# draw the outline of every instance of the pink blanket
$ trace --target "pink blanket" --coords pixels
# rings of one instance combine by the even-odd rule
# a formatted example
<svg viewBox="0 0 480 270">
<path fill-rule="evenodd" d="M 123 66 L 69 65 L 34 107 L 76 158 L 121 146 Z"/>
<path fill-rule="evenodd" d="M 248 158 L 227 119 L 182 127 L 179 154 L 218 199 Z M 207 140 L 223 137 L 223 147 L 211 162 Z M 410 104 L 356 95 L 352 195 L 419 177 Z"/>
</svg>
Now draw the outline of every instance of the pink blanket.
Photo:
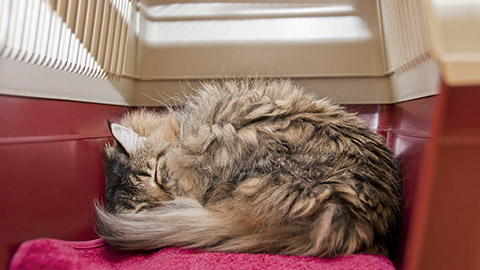
<svg viewBox="0 0 480 270">
<path fill-rule="evenodd" d="M 380 269 L 394 269 L 392 264 L 386 257 L 370 255 L 357 255 L 345 256 L 332 259 L 324 259 L 312 257 L 291 256 L 260 254 L 235 254 L 207 252 L 191 249 L 169 248 L 149 253 L 121 253 L 115 250 L 108 244 L 101 239 L 82 242 L 72 242 L 50 239 L 38 239 L 23 243 L 12 259 L 10 267 L 11 270 L 24 269 L 139 269 L 143 270 L 154 269 Z"/>
</svg>

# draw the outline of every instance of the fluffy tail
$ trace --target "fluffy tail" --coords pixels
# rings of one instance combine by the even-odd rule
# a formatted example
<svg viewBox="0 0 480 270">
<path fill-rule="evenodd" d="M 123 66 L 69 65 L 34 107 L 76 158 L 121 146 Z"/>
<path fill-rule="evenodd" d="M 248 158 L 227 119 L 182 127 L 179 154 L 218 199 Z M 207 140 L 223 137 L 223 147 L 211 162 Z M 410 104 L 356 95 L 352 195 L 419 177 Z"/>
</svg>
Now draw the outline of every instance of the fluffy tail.
<svg viewBox="0 0 480 270">
<path fill-rule="evenodd" d="M 97 231 L 99 235 L 119 250 L 152 250 L 170 246 L 180 246 L 190 248 L 201 248 L 214 251 L 233 252 L 263 252 L 275 254 L 322 256 L 333 256 L 358 252 L 361 247 L 368 247 L 373 236 L 366 230 L 355 227 L 347 229 L 345 225 L 331 223 L 336 211 L 336 206 L 326 206 L 314 223 L 308 222 L 296 222 L 289 224 L 260 229 L 256 229 L 247 224 L 237 221 L 233 222 L 231 218 L 205 208 L 195 200 L 184 198 L 177 198 L 152 211 L 130 214 L 123 213 L 117 214 L 108 213 L 102 206 L 96 205 Z"/>
<path fill-rule="evenodd" d="M 95 205 L 97 225 L 97 233 L 108 242 L 120 250 L 151 250 L 169 246 L 202 247 L 214 246 L 233 233 L 222 226 L 222 220 L 213 212 L 206 209 L 195 200 L 183 198 L 179 198 L 172 201 L 167 202 L 160 207 L 152 211 L 131 214 L 123 213 L 119 213 L 113 214 L 106 211 L 103 206 Z"/>
<path fill-rule="evenodd" d="M 205 208 L 194 199 L 178 198 L 165 204 L 155 210 L 131 214 L 121 213 L 113 214 L 108 212 L 100 205 L 96 204 L 97 233 L 103 238 L 119 250 L 152 250 L 170 246 L 180 246 L 190 248 L 202 248 L 213 251 L 236 252 L 263 252 L 289 254 L 308 254 L 312 246 L 307 244 L 309 240 L 309 233 L 295 225 L 278 228 L 272 228 L 268 230 L 255 230 L 250 226 L 241 222 L 232 221 L 232 218 Z"/>
</svg>

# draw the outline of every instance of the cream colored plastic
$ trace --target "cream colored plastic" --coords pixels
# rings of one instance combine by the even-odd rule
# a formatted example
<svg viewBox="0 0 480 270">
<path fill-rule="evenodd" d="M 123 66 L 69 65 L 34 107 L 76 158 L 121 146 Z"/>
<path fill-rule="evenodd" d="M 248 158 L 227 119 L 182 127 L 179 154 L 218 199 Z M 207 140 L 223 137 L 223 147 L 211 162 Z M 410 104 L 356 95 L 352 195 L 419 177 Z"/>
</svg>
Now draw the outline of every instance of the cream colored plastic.
<svg viewBox="0 0 480 270">
<path fill-rule="evenodd" d="M 380 29 L 376 15 L 377 5 L 376 1 L 361 1 L 339 0 L 334 3 L 320 1 L 315 4 L 297 3 L 192 3 L 188 4 L 147 6 L 140 0 L 138 8 L 139 23 L 137 32 L 138 36 L 138 60 L 141 64 L 133 75 L 143 80 L 190 78 L 215 78 L 227 76 L 258 75 L 268 77 L 324 77 L 381 76 L 385 71 Z"/>
<path fill-rule="evenodd" d="M 271 77 L 293 77 L 299 83 L 304 85 L 318 96 L 329 96 L 342 103 L 393 103 L 431 95 L 437 93 L 439 78 L 436 64 L 430 57 L 430 45 L 426 23 L 425 10 L 420 0 L 374 1 L 347 0 L 331 1 L 291 1 L 284 3 L 215 3 L 162 5 L 158 2 L 141 0 L 138 4 L 136 16 L 138 16 L 137 69 L 129 75 L 139 80 L 136 101 L 144 106 L 156 100 L 169 103 L 174 102 L 180 88 L 185 92 L 200 79 L 249 75 Z"/>
<path fill-rule="evenodd" d="M 54 69 L 13 60 L 0 58 L 0 94 L 21 96 L 58 99 L 122 105 L 133 105 L 136 103 L 135 98 L 135 82 L 127 78 L 122 78 L 118 80 L 106 80 Z"/>
<path fill-rule="evenodd" d="M 428 0 L 428 14 L 432 37 L 434 54 L 439 63 L 439 65 L 446 83 L 452 85 L 467 85 L 480 84 L 480 0 Z"/>
<path fill-rule="evenodd" d="M 129 0 L 67 1 L 39 0 L 0 0 L 0 57 L 20 61 L 31 64 L 99 78 L 118 78 L 123 72 L 127 32 L 131 10 L 131 6 Z"/>
<path fill-rule="evenodd" d="M 67 31 L 72 44 L 84 44 L 66 55 L 82 56 L 70 59 L 99 68 L 99 72 L 85 72 L 86 68 L 69 68 L 64 71 L 51 69 L 49 65 L 38 66 L 0 58 L 0 94 L 56 98 L 125 105 L 151 106 L 176 103 L 180 94 L 188 94 L 192 86 L 200 80 L 243 76 L 292 78 L 318 96 L 328 96 L 340 103 L 373 104 L 393 103 L 434 94 L 438 88 L 438 74 L 435 63 L 430 59 L 430 46 L 423 19 L 425 13 L 419 0 L 361 0 L 275 1 L 234 1 L 216 2 L 136 0 L 127 8 L 124 1 L 96 0 L 96 7 L 86 1 L 80 1 L 78 14 L 85 14 L 85 20 L 77 20 L 73 31 L 69 27 L 68 15 L 76 12 L 68 9 L 65 15 L 58 17 L 61 5 L 49 11 L 49 4 L 43 7 L 48 18 L 59 21 L 58 31 Z M 1 18 L 0 49 L 4 55 L 11 48 L 20 48 L 11 32 L 2 30 L 13 16 Z M 0 14 L 6 14 L 15 5 L 15 9 L 30 12 L 24 0 L 0 0 Z M 15 20 L 14 27 L 29 25 L 28 20 Z M 106 6 L 115 17 L 104 17 Z M 123 21 L 129 21 L 128 33 L 122 26 Z M 97 77 L 110 77 L 109 81 L 93 78 L 92 74 Z M 31 0 L 43 4 L 49 0 Z M 45 29 L 57 29 L 44 24 Z M 78 26 L 83 21 L 87 22 L 84 27 Z M 102 25 L 110 25 L 104 30 Z M 59 17 L 66 18 L 64 23 Z"/>
</svg>

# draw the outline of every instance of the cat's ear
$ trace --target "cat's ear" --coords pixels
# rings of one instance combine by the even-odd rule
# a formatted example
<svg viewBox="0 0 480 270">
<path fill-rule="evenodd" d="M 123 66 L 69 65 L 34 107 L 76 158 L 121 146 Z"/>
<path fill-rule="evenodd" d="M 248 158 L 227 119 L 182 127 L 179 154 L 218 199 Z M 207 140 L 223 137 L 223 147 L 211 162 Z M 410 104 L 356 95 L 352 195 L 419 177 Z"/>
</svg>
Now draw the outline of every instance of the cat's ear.
<svg viewBox="0 0 480 270">
<path fill-rule="evenodd" d="M 176 119 L 170 114 L 171 115 L 166 116 L 165 121 L 163 127 L 163 135 L 165 140 L 170 142 L 174 142 L 178 141 L 180 134 L 180 128 L 178 123 Z"/>
<path fill-rule="evenodd" d="M 140 149 L 144 147 L 145 141 L 147 140 L 146 137 L 140 136 L 132 130 L 119 124 L 111 123 L 109 125 L 112 134 L 116 140 L 125 150 L 130 156 Z"/>
</svg>

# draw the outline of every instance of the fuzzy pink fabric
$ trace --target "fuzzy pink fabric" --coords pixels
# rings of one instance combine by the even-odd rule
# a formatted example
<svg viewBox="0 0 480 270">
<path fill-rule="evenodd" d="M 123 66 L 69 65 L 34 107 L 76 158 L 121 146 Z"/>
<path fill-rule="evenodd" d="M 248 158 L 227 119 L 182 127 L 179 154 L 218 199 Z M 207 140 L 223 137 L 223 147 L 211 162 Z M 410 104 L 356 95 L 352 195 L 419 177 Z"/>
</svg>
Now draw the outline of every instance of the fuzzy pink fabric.
<svg viewBox="0 0 480 270">
<path fill-rule="evenodd" d="M 156 269 L 278 269 L 334 269 L 377 269 L 382 270 L 395 269 L 392 263 L 386 258 L 382 256 L 366 255 L 353 255 L 340 257 L 332 259 L 326 259 L 311 257 L 259 254 L 225 253 L 205 252 L 193 249 L 167 248 L 152 253 L 122 253 L 114 250 L 111 246 L 101 239 L 81 242 L 72 242 L 50 239 L 40 239 L 24 242 L 11 260 L 10 270 L 28 269 L 139 269 L 143 270 Z"/>
</svg>

